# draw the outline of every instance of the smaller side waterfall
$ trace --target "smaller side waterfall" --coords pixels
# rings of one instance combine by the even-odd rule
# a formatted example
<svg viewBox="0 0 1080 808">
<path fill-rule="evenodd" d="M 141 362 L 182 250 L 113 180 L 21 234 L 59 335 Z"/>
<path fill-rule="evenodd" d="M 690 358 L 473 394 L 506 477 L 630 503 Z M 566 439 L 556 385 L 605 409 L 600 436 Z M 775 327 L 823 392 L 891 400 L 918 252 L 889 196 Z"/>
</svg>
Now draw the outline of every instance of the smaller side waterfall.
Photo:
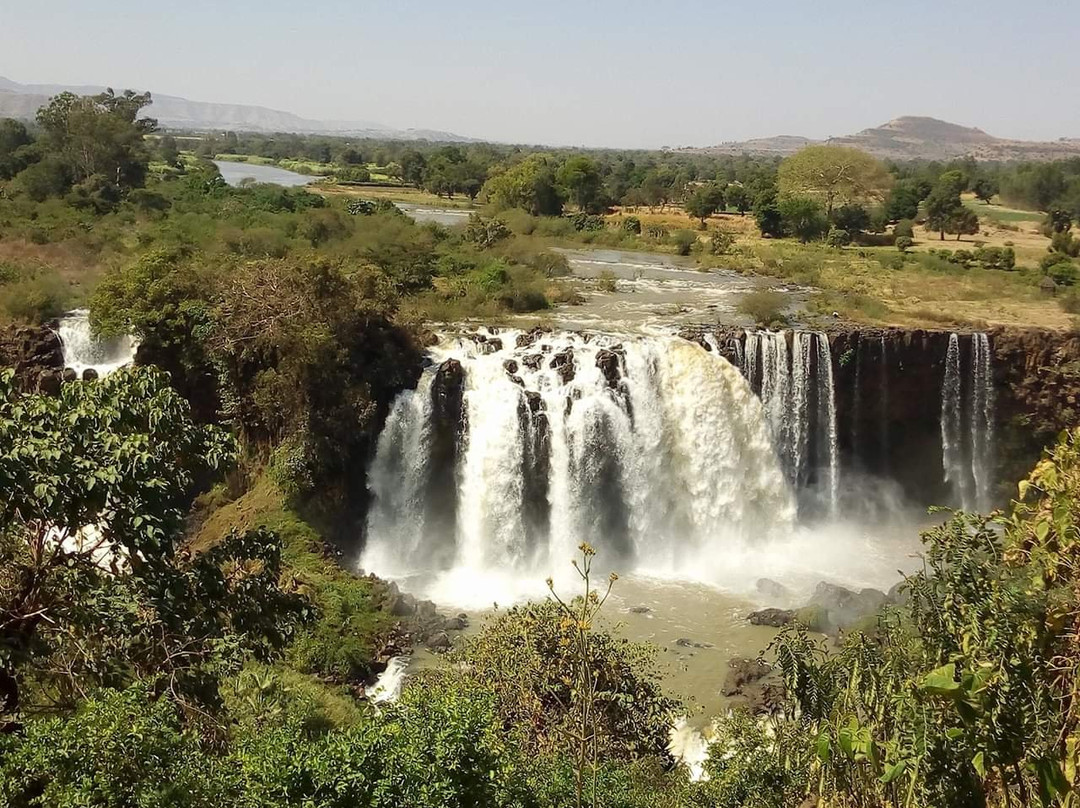
<svg viewBox="0 0 1080 808">
<path fill-rule="evenodd" d="M 991 505 L 991 493 L 993 453 L 993 376 L 989 337 L 983 333 L 972 334 L 965 373 L 961 341 L 958 334 L 952 333 L 949 337 L 942 390 L 941 429 L 944 479 L 951 487 L 960 507 L 966 510 L 986 511 Z"/>
<path fill-rule="evenodd" d="M 133 361 L 136 347 L 134 339 L 130 337 L 123 337 L 104 340 L 96 338 L 91 331 L 87 310 L 79 309 L 71 312 L 60 319 L 58 333 L 63 349 L 65 367 L 71 368 L 81 376 L 88 368 L 100 375 L 105 375 Z"/>
</svg>

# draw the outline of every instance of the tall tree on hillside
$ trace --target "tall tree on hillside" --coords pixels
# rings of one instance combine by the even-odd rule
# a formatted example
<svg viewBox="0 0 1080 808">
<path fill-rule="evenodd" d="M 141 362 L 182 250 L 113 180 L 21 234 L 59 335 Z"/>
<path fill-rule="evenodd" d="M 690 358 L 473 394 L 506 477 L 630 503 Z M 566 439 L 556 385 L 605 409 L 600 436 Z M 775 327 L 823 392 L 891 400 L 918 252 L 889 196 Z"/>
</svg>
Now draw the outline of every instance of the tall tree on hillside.
<svg viewBox="0 0 1080 808">
<path fill-rule="evenodd" d="M 778 185 L 781 196 L 808 196 L 818 199 L 823 204 L 827 216 L 831 216 L 835 206 L 849 202 L 866 203 L 883 199 L 891 184 L 891 177 L 884 165 L 866 153 L 854 148 L 828 145 L 807 147 L 784 160 L 778 168 Z"/>
</svg>

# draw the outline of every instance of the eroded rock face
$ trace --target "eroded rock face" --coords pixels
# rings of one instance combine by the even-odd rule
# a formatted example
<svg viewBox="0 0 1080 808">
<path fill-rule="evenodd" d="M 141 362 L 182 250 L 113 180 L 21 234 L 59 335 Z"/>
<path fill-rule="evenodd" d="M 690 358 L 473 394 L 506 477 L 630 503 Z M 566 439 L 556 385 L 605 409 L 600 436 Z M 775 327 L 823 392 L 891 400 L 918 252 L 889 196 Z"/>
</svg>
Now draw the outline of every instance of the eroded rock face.
<svg viewBox="0 0 1080 808">
<path fill-rule="evenodd" d="M 48 326 L 13 326 L 0 329 L 0 367 L 14 368 L 17 384 L 24 390 L 51 393 L 58 392 L 64 365 L 62 344 L 56 332 Z"/>
<path fill-rule="evenodd" d="M 553 356 L 548 366 L 558 373 L 562 384 L 566 384 L 573 380 L 575 375 L 574 356 L 572 348 L 568 347 Z"/>
<path fill-rule="evenodd" d="M 619 355 L 613 350 L 602 349 L 597 353 L 596 360 L 596 365 L 603 375 L 608 386 L 613 390 L 618 388 L 621 378 L 621 363 Z"/>
<path fill-rule="evenodd" d="M 468 425 L 464 399 L 466 373 L 461 363 L 454 359 L 446 359 L 435 371 L 430 391 L 432 406 L 432 429 L 429 453 L 429 476 L 424 504 L 425 518 L 429 524 L 455 524 L 456 517 L 455 474 L 459 457 Z"/>
</svg>

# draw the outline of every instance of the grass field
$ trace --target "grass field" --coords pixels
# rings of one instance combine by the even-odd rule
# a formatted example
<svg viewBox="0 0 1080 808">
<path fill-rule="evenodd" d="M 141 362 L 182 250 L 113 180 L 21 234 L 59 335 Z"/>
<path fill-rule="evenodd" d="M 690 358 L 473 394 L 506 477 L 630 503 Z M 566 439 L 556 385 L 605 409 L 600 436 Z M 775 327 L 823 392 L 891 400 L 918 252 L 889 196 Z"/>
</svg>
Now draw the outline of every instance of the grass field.
<svg viewBox="0 0 1080 808">
<path fill-rule="evenodd" d="M 409 186 L 385 186 L 367 185 L 359 186 L 321 185 L 311 187 L 310 190 L 320 193 L 330 198 L 357 197 L 372 199 L 381 199 L 446 209 L 469 209 L 477 207 L 467 197 L 459 196 L 449 199 Z"/>
<path fill-rule="evenodd" d="M 965 196 L 962 202 L 982 219 L 986 219 L 996 223 L 1019 224 L 1024 223 L 1036 226 L 1042 221 L 1043 216 L 1040 212 L 1016 209 L 994 204 L 987 203 L 972 197 Z"/>
</svg>

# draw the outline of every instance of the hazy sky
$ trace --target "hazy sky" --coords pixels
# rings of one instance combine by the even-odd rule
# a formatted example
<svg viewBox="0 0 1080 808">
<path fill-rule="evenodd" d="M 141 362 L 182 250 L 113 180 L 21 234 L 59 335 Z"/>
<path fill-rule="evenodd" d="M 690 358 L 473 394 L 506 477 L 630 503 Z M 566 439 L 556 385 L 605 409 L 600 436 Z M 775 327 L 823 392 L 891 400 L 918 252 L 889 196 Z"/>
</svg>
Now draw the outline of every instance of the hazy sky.
<svg viewBox="0 0 1080 808">
<path fill-rule="evenodd" d="M 342 0 L 188 0 L 176 3 L 124 0 L 0 0 L 0 75 L 24 83 L 77 83 L 128 86 L 200 100 L 264 105 L 319 119 L 369 120 L 400 127 L 438 128 L 470 136 L 510 142 L 640 147 L 700 145 L 781 133 L 819 137 L 847 134 L 905 114 L 936 116 L 1005 137 L 1044 139 L 1079 136 L 1080 0 L 906 0 L 771 0 L 767 2 L 595 0 L 524 2 L 485 0 Z"/>
</svg>

